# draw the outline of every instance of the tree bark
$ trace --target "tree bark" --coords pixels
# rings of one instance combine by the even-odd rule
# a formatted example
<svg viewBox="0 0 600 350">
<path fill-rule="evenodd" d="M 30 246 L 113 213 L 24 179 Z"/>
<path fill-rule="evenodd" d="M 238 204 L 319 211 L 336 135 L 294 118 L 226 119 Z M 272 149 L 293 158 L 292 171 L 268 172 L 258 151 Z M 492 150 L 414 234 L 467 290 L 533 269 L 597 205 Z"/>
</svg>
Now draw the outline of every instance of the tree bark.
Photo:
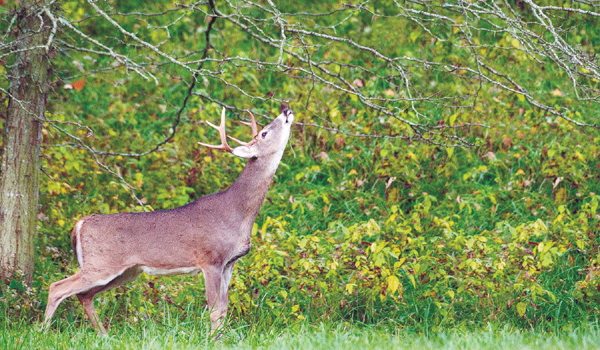
<svg viewBox="0 0 600 350">
<path fill-rule="evenodd" d="M 15 59 L 11 73 L 10 97 L 4 131 L 0 186 L 0 278 L 8 280 L 18 271 L 25 275 L 25 281 L 31 284 L 34 264 L 34 240 L 35 236 L 39 189 L 41 130 L 45 105 L 50 63 L 45 48 L 40 48 L 48 41 L 50 20 L 40 12 L 40 6 L 45 5 L 45 0 L 21 0 L 17 23 Z"/>
</svg>

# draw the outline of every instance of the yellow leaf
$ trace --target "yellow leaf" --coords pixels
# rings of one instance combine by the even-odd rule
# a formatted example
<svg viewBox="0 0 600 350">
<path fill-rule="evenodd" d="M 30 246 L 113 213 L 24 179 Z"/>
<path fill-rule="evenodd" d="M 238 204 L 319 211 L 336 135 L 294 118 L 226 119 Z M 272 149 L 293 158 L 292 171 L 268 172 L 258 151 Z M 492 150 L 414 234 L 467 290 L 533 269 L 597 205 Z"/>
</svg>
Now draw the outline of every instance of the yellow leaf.
<svg viewBox="0 0 600 350">
<path fill-rule="evenodd" d="M 448 156 L 448 158 L 452 158 L 453 153 L 454 149 L 453 147 L 447 147 L 446 149 Z"/>
<path fill-rule="evenodd" d="M 294 313 L 298 311 L 299 309 L 299 305 L 294 305 L 292 308 L 292 312 Z"/>
<path fill-rule="evenodd" d="M 394 203 L 395 201 L 396 203 L 397 195 L 397 188 L 393 187 L 388 193 L 388 202 Z"/>
<path fill-rule="evenodd" d="M 555 201 L 556 203 L 560 203 L 564 201 L 566 196 L 566 191 L 564 187 L 563 187 L 556 190 L 555 195 Z"/>
<path fill-rule="evenodd" d="M 411 274 L 409 274 L 407 275 L 413 286 L 413 288 L 416 288 L 416 282 L 413 275 Z"/>
<path fill-rule="evenodd" d="M 544 252 L 544 243 L 542 242 L 540 242 L 537 247 L 537 250 L 538 254 Z"/>
<path fill-rule="evenodd" d="M 516 175 L 525 175 L 525 172 L 521 169 L 519 169 L 516 173 Z"/>
<path fill-rule="evenodd" d="M 399 280 L 395 275 L 392 275 L 387 278 L 388 289 L 390 292 L 390 294 L 394 294 L 398 289 L 400 285 L 400 281 Z"/>
<path fill-rule="evenodd" d="M 449 125 L 452 126 L 453 126 L 456 119 L 458 115 L 458 113 L 457 115 L 456 113 L 451 116 L 450 115 L 449 121 Z"/>
</svg>

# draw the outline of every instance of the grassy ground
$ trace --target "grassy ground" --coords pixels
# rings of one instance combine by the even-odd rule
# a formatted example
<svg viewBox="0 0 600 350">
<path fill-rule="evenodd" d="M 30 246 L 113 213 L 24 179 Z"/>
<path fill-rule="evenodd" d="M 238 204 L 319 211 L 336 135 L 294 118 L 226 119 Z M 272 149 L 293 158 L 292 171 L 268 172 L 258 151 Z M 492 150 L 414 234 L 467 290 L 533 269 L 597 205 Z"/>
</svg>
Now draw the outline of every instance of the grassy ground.
<svg viewBox="0 0 600 350">
<path fill-rule="evenodd" d="M 413 350 L 428 349 L 575 349 L 598 349 L 600 345 L 600 332 L 597 324 L 591 324 L 565 332 L 555 333 L 533 331 L 521 331 L 504 327 L 495 327 L 490 325 L 485 329 L 442 332 L 424 334 L 407 329 L 395 328 L 383 325 L 377 326 L 362 326 L 343 324 L 298 325 L 292 328 L 282 328 L 265 332 L 252 330 L 248 325 L 231 327 L 219 340 L 212 341 L 207 333 L 207 327 L 197 324 L 176 322 L 166 326 L 151 321 L 139 324 L 135 327 L 126 327 L 118 330 L 113 329 L 109 337 L 100 337 L 88 326 L 72 325 L 62 330 L 51 329 L 45 332 L 27 323 L 9 326 L 6 322 L 1 326 L 0 347 L 4 349 L 409 349 Z"/>
</svg>

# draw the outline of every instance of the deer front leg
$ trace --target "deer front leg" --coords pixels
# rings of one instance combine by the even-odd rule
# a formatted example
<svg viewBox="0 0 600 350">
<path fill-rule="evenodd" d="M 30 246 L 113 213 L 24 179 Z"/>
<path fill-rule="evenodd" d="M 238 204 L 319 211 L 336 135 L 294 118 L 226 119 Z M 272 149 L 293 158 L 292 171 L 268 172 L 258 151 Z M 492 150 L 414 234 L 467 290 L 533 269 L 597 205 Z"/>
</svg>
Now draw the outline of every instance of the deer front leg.
<svg viewBox="0 0 600 350">
<path fill-rule="evenodd" d="M 219 308 L 219 296 L 222 280 L 222 267 L 212 266 L 203 271 L 205 280 L 207 304 L 207 307 L 210 313 L 211 324 L 211 334 L 213 334 L 220 328 L 221 318 L 221 311 Z"/>
<path fill-rule="evenodd" d="M 233 269 L 237 260 L 227 263 L 222 272 L 221 286 L 219 295 L 218 300 L 218 304 L 220 312 L 220 320 L 225 320 L 227 314 L 228 306 L 228 292 L 232 274 Z"/>
</svg>

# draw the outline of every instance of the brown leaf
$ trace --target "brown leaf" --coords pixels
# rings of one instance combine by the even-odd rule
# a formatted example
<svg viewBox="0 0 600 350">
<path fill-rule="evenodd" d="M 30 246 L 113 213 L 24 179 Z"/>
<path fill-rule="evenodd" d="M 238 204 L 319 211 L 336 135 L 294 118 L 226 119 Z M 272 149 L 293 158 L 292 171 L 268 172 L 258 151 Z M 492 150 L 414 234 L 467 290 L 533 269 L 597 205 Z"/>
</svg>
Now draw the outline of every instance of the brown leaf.
<svg viewBox="0 0 600 350">
<path fill-rule="evenodd" d="M 327 153 L 323 151 L 316 157 L 322 158 L 321 159 L 325 160 L 329 159 L 329 157 Z"/>
<path fill-rule="evenodd" d="M 356 78 L 353 82 L 354 85 L 360 88 L 360 87 L 364 87 L 365 84 L 364 81 L 358 78 Z"/>
<path fill-rule="evenodd" d="M 506 149 L 508 149 L 513 146 L 511 145 L 513 144 L 511 139 L 507 136 L 502 139 L 503 147 Z"/>
<path fill-rule="evenodd" d="M 79 92 L 80 91 L 84 88 L 85 82 L 84 84 L 84 79 L 81 79 L 76 81 L 71 84 L 74 89 Z"/>
</svg>

